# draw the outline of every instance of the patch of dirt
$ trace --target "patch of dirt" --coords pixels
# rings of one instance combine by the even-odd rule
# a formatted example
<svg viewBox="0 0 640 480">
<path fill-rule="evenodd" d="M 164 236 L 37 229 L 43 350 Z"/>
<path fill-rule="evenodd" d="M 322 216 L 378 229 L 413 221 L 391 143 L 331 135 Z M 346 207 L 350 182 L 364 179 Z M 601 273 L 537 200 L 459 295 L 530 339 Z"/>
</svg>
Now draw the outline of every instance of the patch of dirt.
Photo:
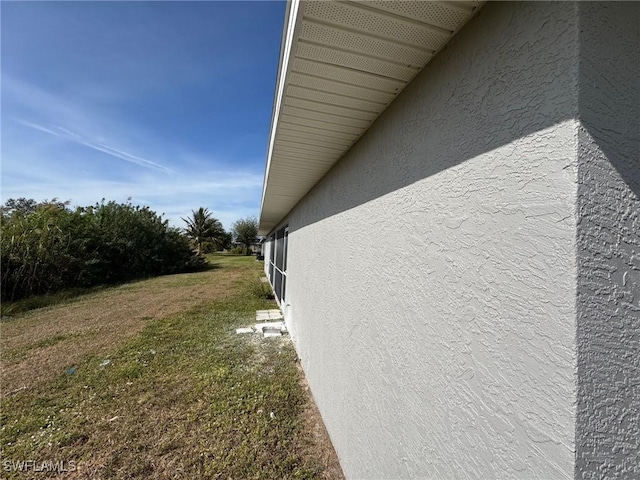
<svg viewBox="0 0 640 480">
<path fill-rule="evenodd" d="M 324 480 L 344 480 L 345 477 L 340 465 L 337 454 L 333 446 L 317 406 L 316 406 L 302 368 L 299 361 L 297 365 L 300 372 L 300 384 L 305 391 L 308 399 L 306 407 L 303 414 L 303 419 L 306 425 L 306 431 L 309 438 L 309 451 L 304 453 L 316 458 L 320 459 L 325 468 L 321 477 Z"/>
<path fill-rule="evenodd" d="M 49 380 L 62 373 L 87 354 L 99 356 L 116 348 L 129 338 L 140 332 L 149 321 L 174 315 L 197 306 L 225 298 L 235 282 L 243 276 L 243 272 L 223 269 L 190 274 L 168 276 L 114 287 L 68 304 L 32 311 L 1 325 L 0 350 L 4 354 L 0 364 L 3 396 L 27 389 Z M 47 341 L 62 335 L 69 337 L 47 346 Z M 19 354 L 28 349 L 28 356 Z M 26 358 L 11 362 L 11 358 Z"/>
</svg>

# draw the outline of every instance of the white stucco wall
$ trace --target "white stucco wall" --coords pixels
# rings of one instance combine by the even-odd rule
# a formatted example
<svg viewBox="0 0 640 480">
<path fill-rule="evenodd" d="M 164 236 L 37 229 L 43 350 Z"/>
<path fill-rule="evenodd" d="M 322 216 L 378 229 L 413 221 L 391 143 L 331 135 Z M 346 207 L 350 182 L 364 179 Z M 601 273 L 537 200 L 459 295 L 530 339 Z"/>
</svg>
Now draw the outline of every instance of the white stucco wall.
<svg viewBox="0 0 640 480">
<path fill-rule="evenodd" d="M 640 51 L 640 3 L 585 2 L 580 5 L 580 42 L 578 196 L 579 225 L 577 234 L 578 282 L 577 342 L 578 348 L 578 386 L 576 440 L 577 459 L 576 479 L 597 479 L 640 478 Z"/>
<path fill-rule="evenodd" d="M 488 4 L 421 73 L 351 150 L 296 207 L 284 221 L 290 226 L 286 318 L 315 398 L 348 478 L 536 478 L 553 479 L 574 477 L 576 330 L 576 239 L 578 48 L 577 6 L 568 3 Z"/>
</svg>

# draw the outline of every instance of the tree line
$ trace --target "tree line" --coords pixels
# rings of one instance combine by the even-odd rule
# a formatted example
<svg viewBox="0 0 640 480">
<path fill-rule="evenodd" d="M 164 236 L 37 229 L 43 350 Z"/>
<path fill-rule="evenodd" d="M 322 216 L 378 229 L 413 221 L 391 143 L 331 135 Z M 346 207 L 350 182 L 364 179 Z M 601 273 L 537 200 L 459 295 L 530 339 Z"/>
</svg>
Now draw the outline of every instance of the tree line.
<svg viewBox="0 0 640 480">
<path fill-rule="evenodd" d="M 201 209 L 205 219 L 205 230 L 199 230 L 199 218 L 191 218 L 185 231 L 172 226 L 153 210 L 128 203 L 107 202 L 103 201 L 90 206 L 70 208 L 69 203 L 56 200 L 37 202 L 32 199 L 9 199 L 0 209 L 0 288 L 3 301 L 12 301 L 34 295 L 53 293 L 64 289 L 81 288 L 118 283 L 143 277 L 194 271 L 205 268 L 206 262 L 202 255 L 204 243 L 213 242 L 216 250 L 229 247 L 234 237 L 233 233 L 225 232 L 220 222 L 212 218 L 207 209 Z"/>
<path fill-rule="evenodd" d="M 244 218 L 237 221 L 233 224 L 231 232 L 226 232 L 219 220 L 213 217 L 211 212 L 206 208 L 201 207 L 197 210 L 191 211 L 193 216 L 181 219 L 187 224 L 186 235 L 191 238 L 195 245 L 197 254 L 213 252 L 231 248 L 232 244 L 241 245 L 246 255 L 251 253 L 250 247 L 258 240 L 258 223 L 255 217 Z"/>
</svg>

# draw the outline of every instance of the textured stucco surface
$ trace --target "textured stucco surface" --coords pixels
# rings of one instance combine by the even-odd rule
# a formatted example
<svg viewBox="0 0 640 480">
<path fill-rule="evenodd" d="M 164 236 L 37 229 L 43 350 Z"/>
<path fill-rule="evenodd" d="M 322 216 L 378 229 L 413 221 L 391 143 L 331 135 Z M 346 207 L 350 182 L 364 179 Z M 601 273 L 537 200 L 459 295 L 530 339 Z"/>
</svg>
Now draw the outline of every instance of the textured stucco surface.
<svg viewBox="0 0 640 480">
<path fill-rule="evenodd" d="M 640 478 L 640 53 L 640 3 L 584 2 L 580 3 L 487 4 L 480 13 L 400 96 L 361 140 L 282 222 L 290 226 L 287 300 L 282 307 L 312 389 L 348 478 L 572 478 L 581 479 Z"/>
<path fill-rule="evenodd" d="M 597 479 L 640 478 L 640 155 L 640 3 L 586 2 L 580 5 L 579 134 L 578 179 L 578 307 L 577 334 L 578 356 L 578 404 L 576 434 L 576 479 Z"/>
<path fill-rule="evenodd" d="M 553 479 L 574 477 L 576 333 L 576 208 L 578 132 L 577 114 L 578 36 L 576 5 L 565 3 L 489 3 L 480 12 L 396 100 L 342 160 L 312 190 L 290 214 L 287 301 L 282 307 L 313 393 L 348 478 L 536 478 Z"/>
</svg>

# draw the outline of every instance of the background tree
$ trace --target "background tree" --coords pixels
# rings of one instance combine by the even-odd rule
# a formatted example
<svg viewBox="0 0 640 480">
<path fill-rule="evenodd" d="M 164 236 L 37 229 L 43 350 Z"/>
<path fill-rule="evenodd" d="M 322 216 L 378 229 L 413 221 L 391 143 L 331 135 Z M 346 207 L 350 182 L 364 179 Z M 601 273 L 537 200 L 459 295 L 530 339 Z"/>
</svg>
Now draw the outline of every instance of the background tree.
<svg viewBox="0 0 640 480">
<path fill-rule="evenodd" d="M 16 199 L 10 197 L 0 208 L 2 215 L 10 216 L 13 215 L 21 215 L 25 216 L 36 212 L 37 209 L 42 207 L 49 206 L 55 207 L 58 209 L 64 209 L 70 205 L 70 201 L 68 200 L 63 202 L 54 197 L 52 200 L 44 200 L 40 202 L 35 201 L 37 200 L 21 197 Z"/>
<path fill-rule="evenodd" d="M 225 250 L 230 250 L 232 246 L 232 233 L 224 231 L 224 233 L 214 239 L 205 241 L 202 245 L 202 253 L 205 254 L 224 251 Z"/>
<path fill-rule="evenodd" d="M 232 244 L 232 240 L 233 240 L 231 232 L 225 232 L 214 240 L 215 247 L 217 251 L 227 250 L 231 248 Z"/>
<path fill-rule="evenodd" d="M 31 199 L 19 199 L 3 206 L 0 218 L 0 299 L 10 301 L 34 295 L 51 293 L 68 288 L 81 288 L 116 283 L 136 278 L 196 270 L 205 267 L 204 258 L 193 254 L 191 242 L 176 228 L 170 227 L 167 221 L 147 207 L 134 206 L 129 203 L 103 202 L 87 207 L 67 208 L 68 202 L 49 201 L 37 202 Z"/>
<path fill-rule="evenodd" d="M 181 218 L 187 224 L 186 235 L 194 241 L 198 256 L 202 253 L 204 243 L 208 241 L 213 241 L 223 237 L 226 233 L 219 220 L 213 217 L 211 212 L 206 208 L 201 207 L 197 210 L 192 211 L 192 218 Z"/>
<path fill-rule="evenodd" d="M 258 223 L 256 217 L 249 217 L 238 220 L 232 225 L 232 231 L 235 238 L 235 241 L 244 245 L 246 249 L 246 255 L 250 255 L 250 248 L 253 243 L 257 241 L 258 231 Z"/>
</svg>

